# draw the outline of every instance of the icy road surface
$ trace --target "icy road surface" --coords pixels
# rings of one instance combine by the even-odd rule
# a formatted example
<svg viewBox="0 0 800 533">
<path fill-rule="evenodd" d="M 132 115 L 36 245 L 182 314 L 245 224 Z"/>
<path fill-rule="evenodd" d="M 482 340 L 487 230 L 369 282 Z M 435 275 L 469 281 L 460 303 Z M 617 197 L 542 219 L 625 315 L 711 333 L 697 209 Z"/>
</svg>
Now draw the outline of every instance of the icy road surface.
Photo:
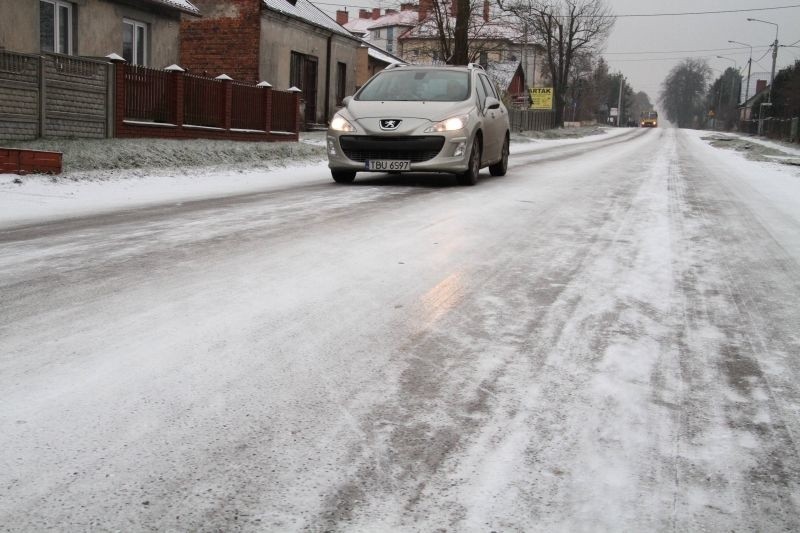
<svg viewBox="0 0 800 533">
<path fill-rule="evenodd" d="M 569 531 L 779 531 L 800 529 L 800 209 L 800 178 L 710 147 L 694 133 L 659 128 L 543 151 L 518 150 L 507 177 L 491 179 L 485 169 L 478 187 L 454 187 L 447 176 L 361 177 L 351 186 L 336 186 L 327 176 L 255 194 L 142 209 L 0 231 L 0 526 L 9 531 Z"/>
</svg>

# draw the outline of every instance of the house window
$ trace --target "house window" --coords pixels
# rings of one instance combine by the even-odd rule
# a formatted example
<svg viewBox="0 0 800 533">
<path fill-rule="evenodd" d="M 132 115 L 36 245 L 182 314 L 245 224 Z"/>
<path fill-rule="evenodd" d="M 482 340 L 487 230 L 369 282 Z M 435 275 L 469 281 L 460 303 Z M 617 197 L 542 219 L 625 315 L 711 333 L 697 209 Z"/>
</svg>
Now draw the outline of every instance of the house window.
<svg viewBox="0 0 800 533">
<path fill-rule="evenodd" d="M 346 77 L 347 65 L 341 62 L 337 62 L 337 74 L 336 97 L 337 106 L 341 106 L 346 93 Z"/>
<path fill-rule="evenodd" d="M 376 29 L 378 30 L 374 30 L 373 33 L 374 38 L 379 39 L 381 38 L 381 33 L 380 29 Z"/>
<path fill-rule="evenodd" d="M 123 57 L 129 64 L 136 65 L 147 65 L 147 24 L 128 19 L 123 19 L 123 40 L 122 45 Z"/>
<path fill-rule="evenodd" d="M 395 27 L 388 27 L 387 30 L 387 51 L 391 53 L 393 50 L 394 28 Z"/>
<path fill-rule="evenodd" d="M 70 55 L 73 53 L 72 40 L 73 14 L 73 7 L 71 3 L 61 0 L 40 0 L 40 46 L 42 52 L 53 52 Z"/>
</svg>

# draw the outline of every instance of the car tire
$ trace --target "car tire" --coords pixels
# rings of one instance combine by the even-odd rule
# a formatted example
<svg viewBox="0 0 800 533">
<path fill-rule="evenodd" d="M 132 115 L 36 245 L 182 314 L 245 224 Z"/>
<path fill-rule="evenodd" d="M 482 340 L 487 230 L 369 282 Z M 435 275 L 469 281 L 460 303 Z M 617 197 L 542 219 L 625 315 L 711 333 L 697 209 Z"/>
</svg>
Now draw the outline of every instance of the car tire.
<svg viewBox="0 0 800 533">
<path fill-rule="evenodd" d="M 460 185 L 467 186 L 472 186 L 476 184 L 478 180 L 478 175 L 480 170 L 481 152 L 480 140 L 477 137 L 474 141 L 470 154 L 468 166 L 467 170 L 457 175 L 457 180 Z"/>
<path fill-rule="evenodd" d="M 508 166 L 509 148 L 509 138 L 506 134 L 504 142 L 500 161 L 494 164 L 489 166 L 489 171 L 492 176 L 503 176 L 506 174 Z"/>
<path fill-rule="evenodd" d="M 338 183 L 352 183 L 354 180 L 356 175 L 356 171 L 342 170 L 331 170 L 331 174 L 334 181 Z"/>
</svg>

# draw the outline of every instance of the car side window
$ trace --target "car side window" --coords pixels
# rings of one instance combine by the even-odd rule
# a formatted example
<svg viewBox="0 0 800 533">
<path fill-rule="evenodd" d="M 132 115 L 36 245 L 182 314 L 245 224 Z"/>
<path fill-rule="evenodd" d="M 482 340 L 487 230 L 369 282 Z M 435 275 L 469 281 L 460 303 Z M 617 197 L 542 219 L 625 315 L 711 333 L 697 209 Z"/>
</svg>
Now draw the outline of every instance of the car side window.
<svg viewBox="0 0 800 533">
<path fill-rule="evenodd" d="M 478 97 L 478 106 L 480 111 L 483 112 L 485 108 L 485 104 L 487 96 L 488 96 L 484 85 L 480 80 L 476 85 L 476 90 Z"/>
<path fill-rule="evenodd" d="M 499 99 L 497 92 L 493 83 L 489 80 L 487 76 L 479 75 L 480 79 L 486 90 L 488 96 L 492 96 Z"/>
</svg>

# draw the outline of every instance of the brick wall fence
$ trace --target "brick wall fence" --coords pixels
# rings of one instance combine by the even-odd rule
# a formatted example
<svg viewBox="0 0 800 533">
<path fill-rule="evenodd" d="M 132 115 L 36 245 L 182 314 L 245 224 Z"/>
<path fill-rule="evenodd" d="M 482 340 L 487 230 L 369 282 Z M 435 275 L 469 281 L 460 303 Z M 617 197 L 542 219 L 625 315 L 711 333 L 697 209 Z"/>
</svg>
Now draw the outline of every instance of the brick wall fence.
<svg viewBox="0 0 800 533">
<path fill-rule="evenodd" d="M 115 117 L 114 129 L 116 137 L 142 137 L 226 139 L 248 141 L 297 141 L 300 124 L 299 116 L 300 92 L 275 91 L 267 84 L 245 84 L 221 76 L 215 79 L 187 74 L 180 69 L 159 70 L 127 65 L 123 62 L 115 62 Z"/>
<path fill-rule="evenodd" d="M 68 137 L 101 138 L 111 136 L 109 108 L 110 97 L 111 65 L 104 61 L 53 54 L 35 55 L 21 54 L 0 50 L 0 140 L 26 140 L 41 137 Z"/>
<path fill-rule="evenodd" d="M 179 68 L 169 71 L 126 65 L 124 61 L 113 62 L 103 59 L 80 58 L 56 54 L 31 55 L 0 50 L 0 140 L 28 140 L 44 137 L 68 137 L 85 138 L 130 137 L 201 138 L 253 141 L 298 141 L 300 93 L 274 90 L 267 84 L 244 83 L 229 79 L 214 79 L 186 74 Z"/>
</svg>

